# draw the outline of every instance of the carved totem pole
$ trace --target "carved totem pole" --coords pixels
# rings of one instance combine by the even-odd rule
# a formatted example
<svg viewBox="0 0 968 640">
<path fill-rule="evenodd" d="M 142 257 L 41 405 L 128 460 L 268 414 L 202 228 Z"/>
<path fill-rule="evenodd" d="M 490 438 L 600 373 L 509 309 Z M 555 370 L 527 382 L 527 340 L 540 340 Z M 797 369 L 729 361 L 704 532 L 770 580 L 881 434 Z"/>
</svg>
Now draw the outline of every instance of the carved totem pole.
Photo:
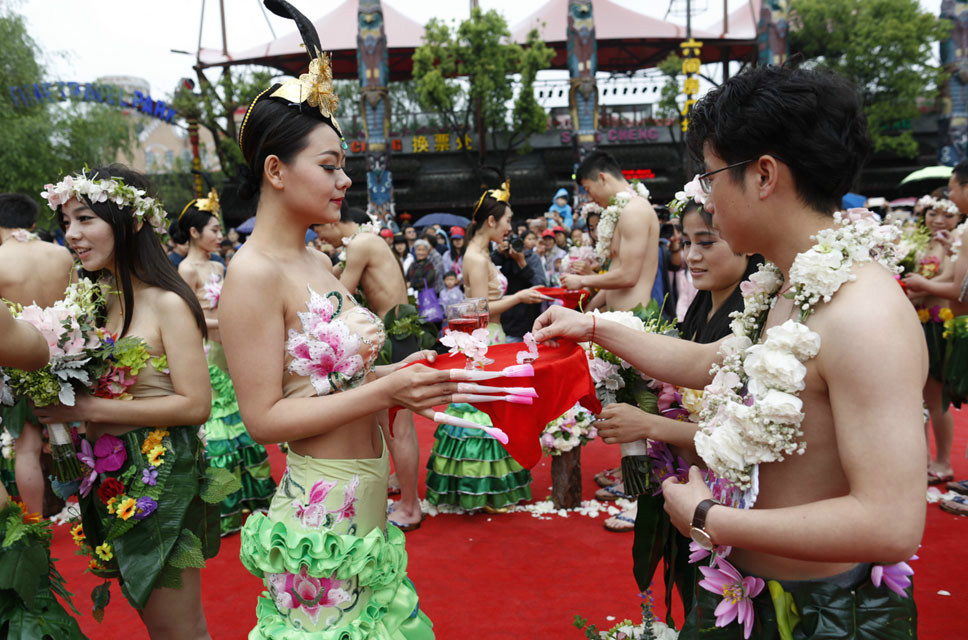
<svg viewBox="0 0 968 640">
<path fill-rule="evenodd" d="M 366 143 L 365 155 L 367 171 L 368 213 L 382 221 L 394 216 L 392 174 L 389 167 L 390 155 L 389 137 L 391 108 L 388 91 L 389 72 L 387 42 L 380 0 L 359 0 L 358 17 L 357 60 L 361 91 L 360 107 Z"/>
<path fill-rule="evenodd" d="M 938 128 L 938 164 L 952 166 L 968 157 L 968 6 L 964 0 L 942 0 L 940 17 L 947 19 L 952 23 L 949 39 L 940 42 L 940 57 L 946 76 L 940 87 L 940 98 Z"/>
<path fill-rule="evenodd" d="M 783 65 L 789 57 L 789 46 L 788 42 L 789 24 L 787 18 L 788 9 L 786 0 L 762 0 L 760 16 L 757 27 L 758 65 Z"/>
<path fill-rule="evenodd" d="M 592 4 L 590 0 L 570 0 L 568 5 L 567 36 L 567 52 L 570 77 L 569 106 L 572 130 L 576 133 L 572 136 L 577 142 L 577 155 L 576 162 L 580 162 L 585 155 L 596 148 L 596 136 L 599 119 L 596 75 L 597 71 L 597 47 Z"/>
</svg>

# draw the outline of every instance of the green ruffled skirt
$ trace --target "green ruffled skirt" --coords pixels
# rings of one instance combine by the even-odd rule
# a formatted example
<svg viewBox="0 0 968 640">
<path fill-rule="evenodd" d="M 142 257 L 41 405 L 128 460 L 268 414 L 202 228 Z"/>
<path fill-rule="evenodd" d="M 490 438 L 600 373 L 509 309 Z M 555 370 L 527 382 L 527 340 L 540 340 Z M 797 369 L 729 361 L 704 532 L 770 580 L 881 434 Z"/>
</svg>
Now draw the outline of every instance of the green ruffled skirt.
<svg viewBox="0 0 968 640">
<path fill-rule="evenodd" d="M 0 509 L 0 637 L 11 640 L 77 640 L 86 639 L 75 620 L 64 608 L 55 593 L 70 602 L 63 578 L 52 563 L 50 555 L 50 524 L 23 525 L 21 509 L 13 504 Z M 8 535 L 20 535 L 7 546 L 2 546 Z M 11 528 L 18 528 L 21 533 L 12 532 Z"/>
<path fill-rule="evenodd" d="M 111 558 L 99 560 L 101 567 L 91 571 L 102 578 L 119 577 L 123 594 L 135 609 L 142 611 L 155 587 L 181 588 L 181 569 L 205 567 L 204 560 L 216 556 L 220 545 L 218 504 L 227 492 L 237 489 L 236 481 L 222 470 L 209 468 L 195 426 L 169 427 L 161 442 L 164 452 L 160 465 L 151 464 L 151 455 L 143 451 L 145 441 L 155 430 L 149 427 L 135 429 L 119 437 L 124 447 L 125 459 L 119 470 L 100 474 L 88 494 L 79 500 L 86 545 L 92 553 L 104 543 L 109 545 Z M 138 513 L 123 520 L 116 503 L 108 507 L 116 492 L 101 488 L 108 483 L 123 490 L 118 499 L 150 497 L 157 503 L 155 509 L 144 518 Z"/>
<path fill-rule="evenodd" d="M 248 433 L 242 421 L 234 388 L 224 366 L 224 351 L 220 343 L 210 341 L 208 358 L 212 392 L 212 409 L 209 420 L 204 424 L 206 443 L 205 455 L 211 466 L 227 470 L 238 478 L 242 488 L 225 498 L 221 504 L 221 532 L 223 536 L 240 530 L 245 516 L 244 511 L 266 511 L 277 486 L 271 476 L 271 467 L 266 449 L 254 441 Z"/>
<path fill-rule="evenodd" d="M 437 427 L 433 449 L 427 464 L 426 498 L 432 505 L 446 504 L 472 510 L 488 507 L 498 509 L 531 499 L 531 474 L 511 457 L 500 442 L 483 431 L 443 424 Z M 467 404 L 451 404 L 445 413 L 487 426 L 492 424 L 488 415 Z"/>
<path fill-rule="evenodd" d="M 381 458 L 344 460 L 311 458 L 289 451 L 287 468 L 267 515 L 252 514 L 242 528 L 240 556 L 244 567 L 263 580 L 266 588 L 256 605 L 257 625 L 249 634 L 249 639 L 336 640 L 429 640 L 434 638 L 431 621 L 420 609 L 415 588 L 406 575 L 407 561 L 404 533 L 386 522 L 386 491 L 390 461 L 385 446 Z"/>
</svg>

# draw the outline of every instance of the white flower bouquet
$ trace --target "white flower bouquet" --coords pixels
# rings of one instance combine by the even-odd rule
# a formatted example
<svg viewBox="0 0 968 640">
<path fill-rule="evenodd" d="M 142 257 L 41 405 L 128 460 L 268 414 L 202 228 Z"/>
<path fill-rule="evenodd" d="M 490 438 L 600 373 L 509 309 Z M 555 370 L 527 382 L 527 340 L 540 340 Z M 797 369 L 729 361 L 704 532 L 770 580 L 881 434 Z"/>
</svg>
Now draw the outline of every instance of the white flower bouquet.
<svg viewBox="0 0 968 640">
<path fill-rule="evenodd" d="M 540 438 L 543 452 L 547 455 L 557 456 L 586 444 L 597 437 L 597 430 L 594 424 L 594 415 L 578 403 L 560 417 L 547 424 Z"/>
<path fill-rule="evenodd" d="M 590 373 L 595 384 L 596 394 L 604 406 L 616 402 L 624 402 L 636 406 L 647 413 L 658 414 L 657 395 L 654 390 L 659 385 L 656 381 L 645 377 L 627 362 L 597 344 L 587 343 L 586 350 Z M 640 305 L 631 311 L 592 312 L 597 319 L 613 321 L 631 329 L 645 333 L 677 335 L 675 325 L 665 320 L 657 303 L 653 301 L 647 306 Z M 648 454 L 648 443 L 644 440 L 621 444 L 623 480 L 626 493 L 634 496 L 649 493 L 651 488 Z"/>
<path fill-rule="evenodd" d="M 7 404 L 13 404 L 13 395 L 28 399 L 36 406 L 46 406 L 56 403 L 73 406 L 76 388 L 92 389 L 98 379 L 91 373 L 103 368 L 98 351 L 106 337 L 106 333 L 96 327 L 97 307 L 104 294 L 101 287 L 86 278 L 68 287 L 64 298 L 50 307 L 10 305 L 13 316 L 36 327 L 47 340 L 51 358 L 45 368 L 35 371 L 24 371 L 12 368 L 5 369 L 4 374 L 12 395 L 4 394 Z M 80 476 L 81 470 L 77 460 L 71 435 L 65 424 L 56 423 L 48 425 L 55 475 L 64 483 Z"/>
</svg>

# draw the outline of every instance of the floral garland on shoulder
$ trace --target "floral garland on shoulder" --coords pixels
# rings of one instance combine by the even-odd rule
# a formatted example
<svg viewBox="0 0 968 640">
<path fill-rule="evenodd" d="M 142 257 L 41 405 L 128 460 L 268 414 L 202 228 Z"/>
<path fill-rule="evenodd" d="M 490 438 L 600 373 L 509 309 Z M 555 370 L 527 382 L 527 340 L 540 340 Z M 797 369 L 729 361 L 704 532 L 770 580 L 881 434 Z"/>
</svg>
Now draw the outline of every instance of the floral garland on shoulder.
<svg viewBox="0 0 968 640">
<path fill-rule="evenodd" d="M 26 229 L 16 229 L 11 233 L 11 237 L 21 243 L 26 243 L 40 239 L 38 235 Z"/>
<path fill-rule="evenodd" d="M 381 227 L 378 223 L 370 222 L 358 226 L 357 230 L 350 236 L 342 238 L 342 249 L 339 254 L 339 260 L 338 265 L 341 270 L 345 269 L 346 261 L 346 251 L 352 240 L 362 233 L 366 233 L 379 234 Z"/>
<path fill-rule="evenodd" d="M 598 241 L 595 247 L 595 252 L 603 262 L 609 259 L 611 252 L 611 243 L 621 212 L 625 207 L 636 195 L 648 200 L 650 193 L 648 189 L 638 181 L 633 181 L 628 189 L 624 189 L 610 198 L 609 204 L 602 212 L 597 230 L 598 236 Z"/>
<path fill-rule="evenodd" d="M 784 281 L 782 273 L 774 264 L 766 263 L 741 286 L 745 304 L 744 312 L 733 312 L 732 335 L 724 341 L 719 352 L 723 362 L 712 366 L 713 381 L 705 388 L 699 430 L 695 437 L 696 451 L 716 476 L 730 482 L 740 493 L 731 505 L 748 509 L 755 502 L 758 491 L 757 468 L 760 463 L 782 461 L 787 455 L 804 453 L 800 426 L 804 417 L 799 392 L 805 388 L 806 361 L 816 356 L 820 348 L 820 336 L 804 324 L 820 302 L 828 302 L 843 284 L 856 278 L 852 266 L 877 260 L 893 273 L 897 272 L 894 242 L 899 231 L 894 225 L 879 225 L 868 211 L 854 209 L 834 215 L 835 225 L 813 236 L 816 245 L 796 257 L 790 270 L 790 290 L 784 295 L 794 301 L 798 316 L 766 331 L 766 341 L 757 345 L 768 314 Z"/>
</svg>

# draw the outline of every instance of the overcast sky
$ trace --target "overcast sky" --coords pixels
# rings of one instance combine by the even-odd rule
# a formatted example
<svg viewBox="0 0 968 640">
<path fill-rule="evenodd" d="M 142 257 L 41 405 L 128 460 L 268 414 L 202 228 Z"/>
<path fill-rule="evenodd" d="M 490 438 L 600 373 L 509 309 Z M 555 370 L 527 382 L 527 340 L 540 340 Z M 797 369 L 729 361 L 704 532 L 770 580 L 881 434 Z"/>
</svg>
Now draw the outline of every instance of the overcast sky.
<svg viewBox="0 0 968 640">
<path fill-rule="evenodd" d="M 129 75 L 148 79 L 153 97 L 162 98 L 171 93 L 179 78 L 193 75 L 192 66 L 195 57 L 173 53 L 171 49 L 196 52 L 203 0 L 0 0 L 0 5 L 11 7 L 25 17 L 32 37 L 48 55 L 49 79 L 87 82 L 106 75 Z M 261 0 L 225 0 L 229 51 L 238 51 L 267 42 L 273 37 L 261 7 Z M 382 0 L 421 24 L 433 17 L 462 19 L 468 15 L 470 2 L 466 0 Z M 478 0 L 481 8 L 501 10 L 512 26 L 542 5 L 545 0 Z M 221 49 L 219 0 L 204 0 L 205 12 L 201 39 L 203 47 Z M 612 0 L 617 3 L 659 18 L 665 17 L 670 0 Z M 312 20 L 339 5 L 342 0 L 289 0 Z M 723 0 L 693 0 L 694 4 L 707 9 L 693 18 L 698 27 L 721 20 Z M 267 13 L 278 37 L 294 30 L 292 22 Z M 919 0 L 926 10 L 937 13 L 942 0 Z M 749 0 L 729 0 L 729 9 L 737 8 Z M 684 19 L 670 15 L 668 19 L 681 23 Z M 686 0 L 677 0 L 676 4 L 684 6 Z"/>
</svg>

